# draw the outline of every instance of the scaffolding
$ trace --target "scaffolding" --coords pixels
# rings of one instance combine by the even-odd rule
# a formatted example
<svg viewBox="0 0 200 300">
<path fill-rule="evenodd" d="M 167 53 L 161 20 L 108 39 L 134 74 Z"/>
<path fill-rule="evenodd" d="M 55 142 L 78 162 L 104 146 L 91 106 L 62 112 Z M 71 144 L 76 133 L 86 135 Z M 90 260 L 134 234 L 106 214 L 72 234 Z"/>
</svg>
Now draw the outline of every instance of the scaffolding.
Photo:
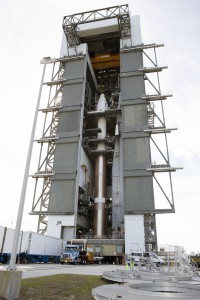
<svg viewBox="0 0 200 300">
<path fill-rule="evenodd" d="M 123 40 L 132 38 L 131 37 L 131 32 L 130 19 L 128 5 L 126 4 L 127 5 L 116 6 L 85 12 L 68 16 L 65 16 L 63 20 L 63 28 L 67 41 L 69 49 L 70 48 L 74 48 L 81 43 L 80 37 L 78 35 L 79 25 L 85 24 L 93 22 L 102 21 L 112 19 L 117 19 L 118 23 L 119 30 L 121 33 L 121 39 Z"/>
<path fill-rule="evenodd" d="M 51 69 L 52 67 L 51 77 L 49 82 L 43 82 L 43 85 L 46 85 L 49 90 L 47 100 L 47 108 L 40 108 L 38 112 L 42 112 L 44 115 L 44 123 L 42 133 L 42 138 L 34 140 L 40 145 L 39 159 L 36 173 L 31 176 L 35 179 L 34 195 L 33 196 L 32 210 L 30 214 L 39 216 L 38 223 L 37 232 L 43 234 L 47 231 L 48 218 L 47 213 L 49 202 L 49 198 L 51 187 L 51 176 L 55 175 L 55 171 L 53 169 L 54 158 L 55 148 L 55 141 L 60 138 L 57 134 L 58 116 L 58 112 L 61 107 L 62 109 L 62 82 L 63 66 L 61 61 L 53 59 L 50 65 Z M 56 68 L 58 63 L 60 65 Z"/>
</svg>

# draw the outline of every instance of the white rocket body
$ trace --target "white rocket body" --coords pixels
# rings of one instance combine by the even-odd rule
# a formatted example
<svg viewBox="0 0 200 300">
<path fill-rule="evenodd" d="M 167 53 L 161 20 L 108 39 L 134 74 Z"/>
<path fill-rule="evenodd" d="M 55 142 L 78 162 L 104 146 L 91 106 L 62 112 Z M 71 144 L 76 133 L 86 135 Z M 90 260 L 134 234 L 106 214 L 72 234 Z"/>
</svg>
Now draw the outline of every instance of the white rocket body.
<svg viewBox="0 0 200 300">
<path fill-rule="evenodd" d="M 107 165 L 105 153 L 100 153 L 96 156 L 95 169 L 95 187 L 94 210 L 94 235 L 98 238 L 103 238 L 105 234 L 105 213 L 106 191 L 106 167 Z M 97 134 L 97 138 L 99 141 L 97 144 L 97 151 L 106 151 L 106 145 L 105 140 L 107 132 L 106 123 L 106 119 L 104 115 L 98 119 L 98 126 L 101 130 L 101 132 Z M 101 94 L 97 106 L 97 111 L 103 111 L 107 110 L 108 106 L 104 94 Z"/>
</svg>

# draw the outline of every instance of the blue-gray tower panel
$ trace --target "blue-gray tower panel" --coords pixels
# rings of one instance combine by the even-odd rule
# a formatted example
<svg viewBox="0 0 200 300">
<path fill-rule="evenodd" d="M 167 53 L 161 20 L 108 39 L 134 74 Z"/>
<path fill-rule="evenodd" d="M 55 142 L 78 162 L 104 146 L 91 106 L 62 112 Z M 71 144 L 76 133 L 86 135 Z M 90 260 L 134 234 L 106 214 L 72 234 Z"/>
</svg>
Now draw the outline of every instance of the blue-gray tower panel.
<svg viewBox="0 0 200 300">
<path fill-rule="evenodd" d="M 144 213 L 155 208 L 154 202 L 152 174 L 146 171 L 146 166 L 151 162 L 150 147 L 150 138 L 148 133 L 144 133 L 144 126 L 148 125 L 147 105 L 141 98 L 145 93 L 144 75 L 138 70 L 141 69 L 143 65 L 142 55 L 142 51 L 121 53 L 121 72 L 120 76 L 121 96 L 122 120 L 121 132 L 122 138 L 122 154 L 123 176 L 123 190 L 125 213 Z"/>
<path fill-rule="evenodd" d="M 84 100 L 85 80 L 86 58 L 72 61 L 67 61 L 65 64 L 65 71 L 63 75 L 63 80 L 62 107 L 59 111 L 57 133 L 59 138 L 56 142 L 54 164 L 55 176 L 52 177 L 49 205 L 49 213 L 72 214 L 75 212 L 75 208 L 77 187 L 77 183 L 78 157 L 80 153 L 79 136 L 80 138 L 80 129 L 82 126 L 81 109 L 84 104 Z"/>
</svg>

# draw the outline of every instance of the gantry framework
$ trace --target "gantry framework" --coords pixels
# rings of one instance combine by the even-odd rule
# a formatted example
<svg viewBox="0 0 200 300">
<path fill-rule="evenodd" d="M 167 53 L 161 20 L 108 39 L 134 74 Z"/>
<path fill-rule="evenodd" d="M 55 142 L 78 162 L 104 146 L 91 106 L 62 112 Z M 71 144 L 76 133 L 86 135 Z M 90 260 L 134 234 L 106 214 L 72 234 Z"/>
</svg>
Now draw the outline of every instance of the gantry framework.
<svg viewBox="0 0 200 300">
<path fill-rule="evenodd" d="M 136 104 L 146 104 L 148 117 L 148 123 L 143 128 L 144 133 L 149 134 L 151 150 L 151 160 L 150 164 L 146 165 L 146 171 L 152 174 L 154 190 L 157 189 L 159 197 L 155 194 L 155 201 L 156 205 L 154 209 L 148 210 L 126 211 L 127 214 L 144 214 L 145 243 L 153 246 L 153 250 L 157 248 L 156 223 L 155 215 L 165 213 L 174 213 L 175 211 L 173 190 L 171 173 L 182 167 L 171 164 L 169 154 L 167 137 L 167 133 L 177 129 L 175 126 L 167 126 L 164 112 L 163 101 L 173 96 L 170 94 L 163 94 L 161 90 L 159 73 L 168 67 L 166 66 L 159 66 L 156 53 L 156 49 L 165 45 L 161 44 L 150 44 L 146 45 L 142 44 L 142 45 L 121 48 L 119 52 L 126 53 L 136 52 L 138 51 L 142 52 L 143 58 L 143 66 L 139 67 L 135 70 L 126 74 L 121 73 L 120 77 L 143 75 L 145 86 L 145 94 L 134 100 Z M 168 174 L 168 186 L 163 186 L 162 178 L 163 174 L 166 178 Z M 164 142 L 160 145 L 159 138 L 157 142 L 156 138 L 161 135 L 164 136 Z M 164 200 L 161 205 L 160 196 L 165 199 Z"/>
<path fill-rule="evenodd" d="M 52 60 L 53 66 L 51 75 L 50 82 L 43 82 L 43 86 L 44 85 L 48 86 L 49 91 L 47 101 L 47 107 L 38 110 L 44 113 L 44 124 L 42 132 L 42 137 L 34 141 L 40 143 L 40 148 L 38 166 L 36 173 L 31 177 L 35 178 L 35 183 L 34 194 L 33 199 L 32 210 L 31 214 L 39 215 L 37 232 L 42 234 L 46 232 L 48 219 L 46 213 L 48 209 L 50 192 L 51 186 L 51 176 L 55 175 L 53 168 L 55 149 L 55 142 L 58 138 L 57 134 L 58 116 L 58 112 L 62 105 L 62 83 L 63 65 L 59 61 L 59 66 L 60 67 L 56 68 L 56 62 L 59 60 Z M 45 58 L 41 63 L 46 63 Z"/>
<path fill-rule="evenodd" d="M 147 165 L 146 168 L 147 170 L 152 172 L 154 180 L 167 201 L 169 205 L 168 209 L 164 208 L 152 210 L 148 213 L 171 213 L 175 212 L 174 198 L 171 173 L 179 169 L 183 168 L 179 165 L 175 165 L 170 163 L 169 151 L 168 148 L 167 134 L 176 129 L 178 129 L 174 126 L 167 127 L 165 119 L 164 109 L 163 104 L 163 100 L 165 100 L 169 97 L 172 97 L 172 94 L 162 94 L 160 83 L 159 74 L 161 71 L 167 68 L 167 66 L 159 66 L 157 61 L 156 48 L 163 47 L 165 44 L 149 44 L 145 45 L 138 45 L 138 46 L 121 49 L 121 52 L 125 52 L 136 51 L 142 50 L 143 55 L 147 61 L 150 65 L 141 67 L 137 71 L 143 73 L 146 87 L 146 90 L 148 84 L 151 88 L 152 94 L 146 94 L 141 97 L 141 100 L 145 100 L 147 105 L 148 117 L 148 124 L 144 128 L 144 132 L 148 132 L 150 134 L 151 146 L 152 149 L 153 144 L 157 151 L 160 155 L 162 159 L 162 163 L 157 163 L 152 159 L 151 164 Z M 170 191 L 170 195 L 166 192 L 159 180 L 158 175 L 164 172 L 168 173 L 169 177 Z M 160 148 L 159 143 L 152 137 L 156 134 L 163 134 L 165 142 L 165 148 L 164 150 Z M 155 101 L 160 104 L 160 108 L 159 112 L 156 111 Z M 153 50 L 153 53 L 149 54 L 148 52 L 149 48 Z M 150 74 L 157 74 L 152 79 Z"/>
<path fill-rule="evenodd" d="M 146 166 L 146 170 L 152 173 L 155 182 L 166 199 L 170 208 L 156 208 L 150 211 L 135 212 L 138 213 L 144 214 L 146 242 L 151 241 L 156 233 L 155 222 L 155 214 L 160 213 L 170 213 L 175 211 L 174 202 L 171 173 L 180 168 L 170 164 L 167 138 L 167 134 L 176 129 L 176 127 L 166 127 L 163 105 L 163 101 L 172 96 L 171 94 L 162 94 L 160 84 L 159 73 L 168 66 L 159 66 L 157 60 L 156 49 L 165 45 L 162 44 L 155 44 L 141 45 L 126 47 L 122 44 L 122 48 L 118 50 L 122 53 L 138 51 L 142 51 L 143 56 L 148 62 L 147 66 L 142 66 L 133 72 L 135 74 L 142 74 L 144 78 L 145 84 L 151 86 L 151 92 L 140 96 L 139 103 L 145 103 L 147 107 L 148 117 L 148 124 L 144 125 L 143 131 L 149 134 L 152 146 L 154 146 L 157 151 L 162 158 L 162 162 L 156 163 L 154 159 Z M 47 107 L 39 110 L 45 115 L 45 119 L 41 138 L 35 141 L 41 145 L 37 172 L 33 176 L 35 179 L 35 186 L 32 210 L 31 214 L 39 215 L 38 228 L 38 233 L 45 233 L 47 229 L 47 218 L 49 214 L 48 210 L 51 185 L 51 176 L 55 175 L 53 168 L 55 148 L 56 146 L 55 141 L 60 138 L 57 134 L 58 116 L 59 109 L 62 108 L 62 99 L 64 63 L 68 60 L 76 60 L 84 57 L 76 52 L 76 55 L 59 58 L 52 61 L 52 74 L 50 80 L 43 84 L 49 89 Z M 117 18 L 119 29 L 121 39 L 131 38 L 130 21 L 128 5 L 122 5 L 78 14 L 64 17 L 63 23 L 63 27 L 67 40 L 68 48 L 74 48 L 81 43 L 78 33 L 78 25 L 110 19 Z M 117 99 L 117 108 L 104 112 L 104 115 L 111 121 L 111 126 L 115 126 L 116 122 L 116 117 L 122 113 Z M 86 129 L 86 138 L 83 139 L 83 143 L 92 146 L 87 150 L 91 156 L 95 154 L 96 140 L 92 133 L 88 134 Z M 159 175 L 164 172 L 169 174 L 170 194 L 169 196 L 159 181 Z M 114 142 L 112 136 L 107 142 L 110 148 L 106 151 L 110 153 L 109 161 L 112 165 L 112 158 L 114 151 Z M 165 141 L 165 150 L 161 149 L 155 138 L 156 134 L 163 134 Z M 96 111 L 86 111 L 85 116 L 92 123 L 94 119 L 98 117 Z M 119 77 L 127 76 L 122 73 L 120 75 L 120 68 L 116 70 L 116 76 Z M 157 108 L 153 103 L 160 103 L 160 109 L 157 113 Z M 105 73 L 105 82 L 108 82 L 109 73 Z M 153 51 L 153 56 L 149 55 L 148 51 Z M 120 91 L 120 86 L 118 86 L 118 95 Z M 151 79 L 152 74 L 156 75 Z M 148 224 L 154 224 L 153 226 Z"/>
<path fill-rule="evenodd" d="M 64 17 L 63 22 L 63 29 L 67 40 L 68 46 L 69 48 L 74 47 L 75 47 L 81 43 L 80 37 L 78 35 L 78 25 L 94 22 L 106 20 L 111 19 L 117 19 L 119 28 L 119 30 L 121 33 L 121 39 L 123 40 L 124 39 L 131 38 L 131 32 L 130 19 L 128 5 L 126 4 L 127 5 L 115 6 L 92 11 L 66 16 Z"/>
</svg>

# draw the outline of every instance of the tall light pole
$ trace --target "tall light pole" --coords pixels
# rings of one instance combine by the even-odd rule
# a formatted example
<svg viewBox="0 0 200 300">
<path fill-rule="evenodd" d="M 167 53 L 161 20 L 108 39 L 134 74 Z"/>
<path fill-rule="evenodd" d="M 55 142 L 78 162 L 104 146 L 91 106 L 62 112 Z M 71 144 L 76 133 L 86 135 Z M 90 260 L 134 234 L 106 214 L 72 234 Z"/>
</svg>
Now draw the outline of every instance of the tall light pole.
<svg viewBox="0 0 200 300">
<path fill-rule="evenodd" d="M 44 79 L 46 67 L 47 64 L 54 62 L 54 60 L 49 57 L 45 57 L 45 58 L 41 60 L 41 64 L 44 64 L 43 70 L 40 87 L 38 97 L 33 123 L 31 135 L 29 145 L 27 157 L 24 174 L 22 187 L 19 206 L 18 211 L 16 225 L 15 229 L 13 242 L 11 256 L 10 262 L 8 268 L 8 270 L 15 270 L 16 268 L 16 261 L 17 251 L 19 240 L 21 225 L 22 220 L 25 201 L 26 192 L 29 173 L 30 164 L 32 152 L 35 133 L 37 121 L 39 107 L 41 98 L 42 90 Z"/>
</svg>

